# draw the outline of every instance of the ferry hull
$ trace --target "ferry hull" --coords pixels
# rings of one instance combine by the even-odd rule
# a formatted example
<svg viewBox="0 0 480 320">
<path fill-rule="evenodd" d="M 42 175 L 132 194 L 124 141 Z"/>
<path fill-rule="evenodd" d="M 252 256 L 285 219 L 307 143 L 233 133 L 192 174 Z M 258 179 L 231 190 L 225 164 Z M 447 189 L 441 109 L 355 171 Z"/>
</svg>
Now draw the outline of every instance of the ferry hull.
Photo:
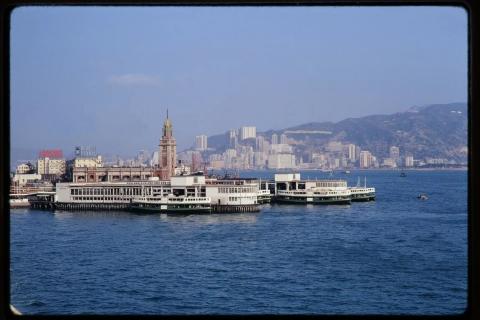
<svg viewBox="0 0 480 320">
<path fill-rule="evenodd" d="M 362 202 L 375 201 L 375 195 L 371 196 L 364 196 L 352 197 L 351 201 L 354 202 Z"/>
<path fill-rule="evenodd" d="M 351 203 L 351 199 L 325 199 L 319 200 L 314 198 L 312 201 L 308 201 L 303 199 L 292 199 L 278 198 L 279 197 L 275 198 L 274 202 L 278 203 L 289 204 L 303 204 L 301 205 L 308 204 L 322 205 L 335 204 L 349 204 Z"/>
<path fill-rule="evenodd" d="M 145 207 L 133 206 L 129 206 L 128 210 L 135 213 L 148 214 L 158 214 L 162 213 L 171 214 L 207 214 L 211 213 L 211 208 L 209 207 L 190 208 L 168 207 L 165 209 L 158 207 Z"/>
</svg>

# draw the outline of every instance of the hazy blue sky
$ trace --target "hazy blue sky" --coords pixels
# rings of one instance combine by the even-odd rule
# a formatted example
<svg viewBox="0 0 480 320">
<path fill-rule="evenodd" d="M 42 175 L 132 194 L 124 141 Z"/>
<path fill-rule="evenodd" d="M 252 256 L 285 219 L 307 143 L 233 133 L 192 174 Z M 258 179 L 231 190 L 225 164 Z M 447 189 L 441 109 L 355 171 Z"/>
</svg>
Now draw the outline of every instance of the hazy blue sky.
<svg viewBox="0 0 480 320">
<path fill-rule="evenodd" d="M 191 146 L 196 134 L 212 135 L 244 125 L 257 126 L 258 130 L 278 129 L 312 121 L 338 121 L 350 117 L 403 111 L 414 105 L 467 101 L 467 14 L 463 9 L 451 7 L 173 7 L 24 7 L 13 11 L 11 22 L 11 148 L 31 150 L 58 147 L 71 154 L 75 145 L 96 145 L 99 152 L 134 155 L 139 149 L 156 150 L 167 107 L 174 126 L 174 133 L 180 150 Z"/>
</svg>

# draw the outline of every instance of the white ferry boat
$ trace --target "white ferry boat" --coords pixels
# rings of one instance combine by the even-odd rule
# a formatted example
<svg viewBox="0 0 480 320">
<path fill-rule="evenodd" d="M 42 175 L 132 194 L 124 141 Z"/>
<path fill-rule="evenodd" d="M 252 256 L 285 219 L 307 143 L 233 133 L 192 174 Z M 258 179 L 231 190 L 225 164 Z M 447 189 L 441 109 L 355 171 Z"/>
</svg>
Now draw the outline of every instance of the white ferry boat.
<svg viewBox="0 0 480 320">
<path fill-rule="evenodd" d="M 29 207 L 30 205 L 29 200 L 26 198 L 17 198 L 10 196 L 9 202 L 10 208 L 16 208 L 25 207 Z"/>
<path fill-rule="evenodd" d="M 161 197 L 145 196 L 132 199 L 128 209 L 133 212 L 144 213 L 179 213 L 183 214 L 198 213 L 211 213 L 211 198 L 207 197 L 176 197 L 172 195 L 168 197 Z"/>
<path fill-rule="evenodd" d="M 365 177 L 365 182 L 363 187 L 360 186 L 360 182 L 358 179 L 357 186 L 353 187 L 349 187 L 349 189 L 351 193 L 351 200 L 354 201 L 371 201 L 375 200 L 375 188 L 373 187 L 367 187 L 366 184 L 366 179 Z"/>
<path fill-rule="evenodd" d="M 272 193 L 271 195 L 270 190 L 260 189 L 257 192 L 257 200 L 259 204 L 261 204 L 270 203 L 272 198 Z"/>
<path fill-rule="evenodd" d="M 349 204 L 351 201 L 351 193 L 347 186 L 347 182 L 344 180 L 300 180 L 300 173 L 295 173 L 291 174 L 275 174 L 275 201 L 282 203 L 299 203 L 304 204 L 308 203 L 315 204 Z"/>
</svg>

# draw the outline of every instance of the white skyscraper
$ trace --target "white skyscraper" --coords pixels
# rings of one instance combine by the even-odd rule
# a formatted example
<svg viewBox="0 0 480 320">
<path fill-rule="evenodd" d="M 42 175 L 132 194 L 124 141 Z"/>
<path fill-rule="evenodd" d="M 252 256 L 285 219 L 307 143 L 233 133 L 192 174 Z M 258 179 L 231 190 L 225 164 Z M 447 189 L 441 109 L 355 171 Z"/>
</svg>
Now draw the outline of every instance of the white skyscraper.
<svg viewBox="0 0 480 320">
<path fill-rule="evenodd" d="M 275 134 L 272 134 L 271 140 L 271 144 L 274 145 L 274 144 L 278 144 L 278 135 L 274 133 Z"/>
<path fill-rule="evenodd" d="M 280 144 L 287 144 L 287 138 L 286 134 L 281 134 L 280 137 Z"/>
<path fill-rule="evenodd" d="M 348 147 L 348 158 L 351 162 L 355 162 L 356 158 L 356 146 L 353 144 L 349 144 Z"/>
<path fill-rule="evenodd" d="M 410 155 L 405 157 L 405 167 L 413 167 L 414 163 L 414 159 L 413 156 Z"/>
<path fill-rule="evenodd" d="M 200 151 L 203 151 L 207 149 L 207 143 L 208 137 L 205 135 L 200 135 L 195 137 L 195 148 Z"/>
<path fill-rule="evenodd" d="M 246 127 L 241 127 L 240 130 L 240 139 L 243 140 L 250 138 L 256 138 L 256 127 L 250 126 Z"/>
<path fill-rule="evenodd" d="M 370 152 L 368 151 L 361 151 L 360 154 L 360 168 L 368 168 L 372 166 L 372 156 Z"/>
</svg>

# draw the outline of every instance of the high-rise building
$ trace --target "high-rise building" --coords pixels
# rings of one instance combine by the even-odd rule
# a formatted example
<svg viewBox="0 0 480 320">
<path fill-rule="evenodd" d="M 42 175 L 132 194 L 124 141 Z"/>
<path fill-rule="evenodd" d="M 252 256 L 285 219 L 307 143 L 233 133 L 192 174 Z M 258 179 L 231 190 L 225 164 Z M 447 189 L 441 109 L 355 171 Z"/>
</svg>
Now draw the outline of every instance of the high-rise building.
<svg viewBox="0 0 480 320">
<path fill-rule="evenodd" d="M 237 147 L 238 139 L 237 130 L 235 129 L 230 129 L 228 133 L 228 141 L 229 145 L 231 148 L 235 148 Z"/>
<path fill-rule="evenodd" d="M 195 148 L 200 151 L 203 151 L 207 149 L 207 141 L 208 137 L 205 135 L 200 135 L 195 137 Z"/>
<path fill-rule="evenodd" d="M 287 138 L 286 134 L 282 133 L 280 136 L 280 144 L 287 144 Z"/>
<path fill-rule="evenodd" d="M 359 146 L 355 146 L 355 161 L 358 160 L 359 160 L 360 154 L 361 150 L 362 151 L 360 147 Z"/>
<path fill-rule="evenodd" d="M 405 157 L 405 167 L 413 167 L 414 165 L 414 160 L 413 156 L 409 155 Z"/>
<path fill-rule="evenodd" d="M 275 134 L 272 134 L 271 140 L 271 144 L 274 145 L 274 144 L 278 144 L 278 135 L 274 133 Z"/>
<path fill-rule="evenodd" d="M 175 172 L 176 158 L 176 141 L 173 135 L 173 127 L 171 122 L 168 116 L 168 110 L 167 113 L 167 117 L 164 123 L 163 128 L 163 134 L 159 146 L 159 168 L 158 175 L 161 180 L 169 180 L 173 176 Z"/>
<path fill-rule="evenodd" d="M 295 168 L 295 155 L 291 154 L 272 154 L 268 155 L 268 168 L 271 169 L 278 169 Z"/>
<path fill-rule="evenodd" d="M 389 152 L 389 156 L 397 162 L 400 157 L 400 152 L 399 147 L 395 146 L 391 146 Z"/>
<path fill-rule="evenodd" d="M 372 166 L 372 156 L 370 152 L 368 151 L 361 151 L 359 156 L 360 160 L 360 168 L 368 168 Z"/>
<path fill-rule="evenodd" d="M 241 127 L 240 130 L 240 139 L 243 140 L 250 138 L 256 138 L 256 127 L 251 126 L 247 126 L 245 127 Z"/>
<path fill-rule="evenodd" d="M 355 162 L 356 158 L 356 146 L 353 144 L 348 144 L 347 149 L 348 147 L 348 158 L 351 162 Z"/>
<path fill-rule="evenodd" d="M 66 170 L 66 161 L 63 157 L 63 152 L 57 148 L 53 150 L 42 150 L 39 155 L 39 159 L 37 161 L 37 173 L 41 175 L 60 175 L 65 174 Z"/>
</svg>

